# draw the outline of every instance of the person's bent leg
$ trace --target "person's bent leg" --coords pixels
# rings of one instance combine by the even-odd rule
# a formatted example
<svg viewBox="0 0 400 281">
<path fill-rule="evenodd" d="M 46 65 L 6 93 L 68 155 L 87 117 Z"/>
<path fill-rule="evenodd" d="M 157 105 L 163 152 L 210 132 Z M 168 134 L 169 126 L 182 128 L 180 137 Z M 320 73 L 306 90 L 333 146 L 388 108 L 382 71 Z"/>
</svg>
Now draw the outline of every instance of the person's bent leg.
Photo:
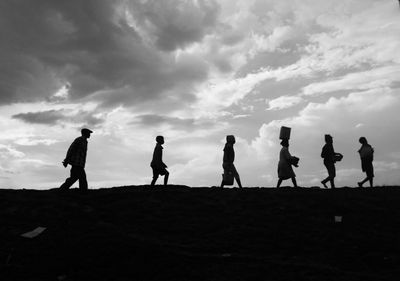
<svg viewBox="0 0 400 281">
<path fill-rule="evenodd" d="M 153 187 L 154 187 L 155 184 L 159 176 L 158 170 L 154 167 L 152 167 L 153 178 L 152 179 L 150 186 Z"/>
<path fill-rule="evenodd" d="M 321 180 L 321 185 L 322 183 L 324 187 L 327 188 L 326 182 L 327 183 L 330 179 L 329 175 L 327 178 L 325 178 L 322 182 Z"/>
<path fill-rule="evenodd" d="M 164 185 L 165 187 L 168 183 L 169 176 L 169 172 L 167 170 L 164 177 Z"/>
<path fill-rule="evenodd" d="M 299 187 L 297 186 L 297 182 L 295 177 L 292 177 L 292 181 L 295 188 Z"/>
<path fill-rule="evenodd" d="M 276 188 L 279 188 L 282 182 L 282 179 L 280 178 L 279 177 Z"/>
<path fill-rule="evenodd" d="M 155 184 L 158 178 L 158 175 L 154 175 L 152 180 L 151 184 L 152 188 Z"/>
<path fill-rule="evenodd" d="M 368 181 L 369 179 L 367 176 L 365 179 L 360 182 L 358 182 L 358 186 L 361 187 L 362 187 L 364 183 Z"/>
<path fill-rule="evenodd" d="M 72 165 L 70 172 L 70 177 L 66 179 L 64 183 L 58 188 L 61 190 L 68 190 L 78 179 L 77 172 L 76 174 L 76 169 Z"/>
</svg>

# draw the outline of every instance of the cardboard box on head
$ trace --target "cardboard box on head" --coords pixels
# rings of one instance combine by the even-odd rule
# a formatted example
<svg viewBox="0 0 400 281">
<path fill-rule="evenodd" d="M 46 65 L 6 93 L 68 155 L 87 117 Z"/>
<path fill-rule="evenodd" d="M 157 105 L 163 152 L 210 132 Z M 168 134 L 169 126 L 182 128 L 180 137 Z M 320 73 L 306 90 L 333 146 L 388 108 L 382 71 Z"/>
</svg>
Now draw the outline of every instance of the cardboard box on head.
<svg viewBox="0 0 400 281">
<path fill-rule="evenodd" d="M 281 126 L 280 132 L 279 139 L 290 139 L 291 128 L 283 126 Z"/>
</svg>

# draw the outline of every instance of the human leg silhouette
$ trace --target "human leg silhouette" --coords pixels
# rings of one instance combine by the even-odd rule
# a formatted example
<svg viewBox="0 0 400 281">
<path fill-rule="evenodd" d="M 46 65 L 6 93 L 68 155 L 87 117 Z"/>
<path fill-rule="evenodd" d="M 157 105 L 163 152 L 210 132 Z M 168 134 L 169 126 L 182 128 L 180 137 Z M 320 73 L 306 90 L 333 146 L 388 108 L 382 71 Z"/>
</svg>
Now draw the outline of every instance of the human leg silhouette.
<svg viewBox="0 0 400 281">
<path fill-rule="evenodd" d="M 324 187 L 327 188 L 328 188 L 326 184 L 329 180 L 330 182 L 330 177 L 329 176 L 326 178 L 322 181 L 321 180 L 321 185 L 322 183 Z"/>
<path fill-rule="evenodd" d="M 86 174 L 84 169 L 80 167 L 79 167 L 78 171 L 79 183 L 79 189 L 82 191 L 86 191 L 88 190 L 88 186 Z"/>
<path fill-rule="evenodd" d="M 366 177 L 365 179 L 360 182 L 358 182 L 358 186 L 361 187 L 362 187 L 365 182 L 369 181 L 370 185 L 370 187 L 373 187 L 373 177 Z"/>
<path fill-rule="evenodd" d="M 61 191 L 62 190 L 68 190 L 79 178 L 80 180 L 79 172 L 77 168 L 77 166 L 72 166 L 70 172 L 70 177 L 66 179 L 64 183 L 59 187 Z"/>
<path fill-rule="evenodd" d="M 164 176 L 164 185 L 165 187 L 168 183 L 169 173 L 167 170 Z"/>
<path fill-rule="evenodd" d="M 334 163 L 324 163 L 324 164 L 327 169 L 328 173 L 328 177 L 326 178 L 322 181 L 321 182 L 326 189 L 327 187 L 326 183 L 329 181 L 331 185 L 331 188 L 335 188 L 334 179 L 336 175 L 336 171 Z"/>
<path fill-rule="evenodd" d="M 329 176 L 322 181 L 321 182 L 325 188 L 329 188 L 328 187 L 326 184 L 329 180 L 331 187 L 331 188 L 335 188 L 334 178 Z"/>
<path fill-rule="evenodd" d="M 152 180 L 151 184 L 152 188 L 155 184 L 158 178 L 158 175 L 154 175 Z"/>
<path fill-rule="evenodd" d="M 242 188 L 240 177 L 238 173 L 236 173 L 234 177 L 240 189 L 241 188 Z"/>
<path fill-rule="evenodd" d="M 291 178 L 294 186 L 296 189 L 298 187 L 297 184 L 296 178 L 294 177 Z"/>
<path fill-rule="evenodd" d="M 332 177 L 330 180 L 331 188 L 335 188 L 334 178 Z"/>
</svg>

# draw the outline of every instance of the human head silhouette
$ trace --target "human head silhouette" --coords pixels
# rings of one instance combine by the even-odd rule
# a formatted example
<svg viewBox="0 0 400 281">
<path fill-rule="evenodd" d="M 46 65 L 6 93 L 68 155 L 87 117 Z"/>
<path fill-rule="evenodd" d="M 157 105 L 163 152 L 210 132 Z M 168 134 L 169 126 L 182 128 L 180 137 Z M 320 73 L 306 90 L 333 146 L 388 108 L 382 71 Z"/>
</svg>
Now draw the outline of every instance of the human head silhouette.
<svg viewBox="0 0 400 281">
<path fill-rule="evenodd" d="M 90 134 L 94 132 L 89 129 L 85 128 L 84 127 L 81 131 L 81 135 L 86 138 L 90 138 Z"/>
<path fill-rule="evenodd" d="M 156 142 L 160 144 L 164 144 L 164 137 L 162 136 L 157 136 L 156 138 Z"/>
<path fill-rule="evenodd" d="M 325 142 L 328 143 L 333 143 L 333 139 L 331 135 L 327 134 L 325 134 Z"/>
<path fill-rule="evenodd" d="M 363 144 L 368 144 L 367 139 L 364 137 L 360 137 L 359 140 L 360 143 Z"/>
<path fill-rule="evenodd" d="M 234 144 L 235 142 L 235 137 L 232 135 L 227 135 L 226 138 L 227 143 Z"/>
</svg>

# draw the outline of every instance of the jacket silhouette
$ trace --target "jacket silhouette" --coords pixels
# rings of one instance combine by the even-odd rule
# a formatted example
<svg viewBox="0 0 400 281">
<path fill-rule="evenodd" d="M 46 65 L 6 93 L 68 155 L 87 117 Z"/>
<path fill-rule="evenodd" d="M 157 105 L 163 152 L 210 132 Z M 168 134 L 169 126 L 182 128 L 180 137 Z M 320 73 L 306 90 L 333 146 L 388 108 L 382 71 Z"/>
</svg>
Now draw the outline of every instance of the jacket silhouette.
<svg viewBox="0 0 400 281">
<path fill-rule="evenodd" d="M 333 140 L 332 136 L 328 135 L 325 135 L 325 140 L 326 144 L 322 147 L 321 157 L 324 159 L 323 162 L 328 172 L 328 177 L 326 178 L 322 181 L 321 182 L 325 188 L 327 188 L 326 183 L 329 181 L 331 185 L 331 188 L 335 188 L 334 178 L 336 177 L 335 160 L 335 154 L 336 154 L 333 147 Z"/>
<path fill-rule="evenodd" d="M 68 149 L 66 156 L 62 163 L 63 163 L 64 167 L 67 167 L 67 165 L 71 165 L 70 177 L 66 179 L 66 180 L 60 187 L 61 190 L 66 190 L 70 188 L 78 179 L 79 181 L 79 189 L 84 190 L 84 191 L 88 189 L 88 186 L 85 169 L 88 143 L 87 139 L 90 138 L 90 134 L 93 133 L 91 130 L 85 128 L 81 130 L 81 136 L 75 139 Z"/>
<path fill-rule="evenodd" d="M 366 178 L 360 182 L 359 181 L 357 186 L 362 187 L 365 182 L 369 181 L 370 183 L 370 187 L 373 187 L 373 184 L 374 170 L 372 162 L 373 162 L 374 150 L 370 144 L 368 144 L 367 139 L 364 137 L 360 137 L 359 141 L 362 145 L 358 152 L 360 156 L 361 162 L 362 171 L 366 173 Z"/>
<path fill-rule="evenodd" d="M 228 135 L 226 138 L 226 143 L 223 150 L 224 151 L 223 158 L 223 165 L 222 165 L 224 170 L 223 179 L 220 186 L 222 189 L 225 185 L 229 185 L 233 184 L 233 178 L 231 182 L 230 176 L 231 177 L 233 177 L 236 181 L 240 189 L 241 188 L 242 188 L 240 177 L 236 169 L 234 164 L 235 156 L 235 152 L 233 147 L 236 141 L 235 142 L 235 137 L 232 135 Z"/>
</svg>

